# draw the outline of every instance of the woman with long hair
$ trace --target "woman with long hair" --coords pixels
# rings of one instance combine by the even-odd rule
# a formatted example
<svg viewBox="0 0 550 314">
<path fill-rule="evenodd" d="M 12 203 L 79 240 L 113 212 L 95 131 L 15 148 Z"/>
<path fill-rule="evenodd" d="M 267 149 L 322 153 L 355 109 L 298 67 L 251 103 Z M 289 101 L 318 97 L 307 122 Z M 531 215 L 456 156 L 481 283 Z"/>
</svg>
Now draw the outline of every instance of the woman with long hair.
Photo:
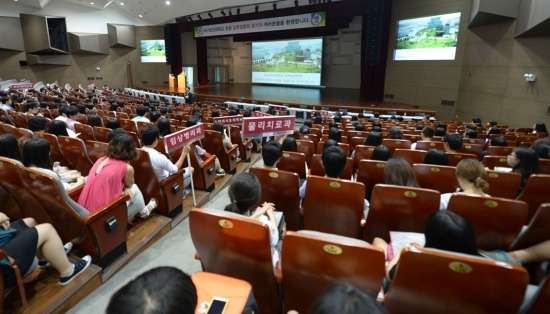
<svg viewBox="0 0 550 314">
<path fill-rule="evenodd" d="M 471 195 L 490 196 L 485 193 L 489 187 L 489 183 L 487 181 L 487 173 L 482 163 L 475 159 L 470 158 L 461 160 L 457 165 L 456 170 L 456 177 L 458 184 L 461 189 L 463 194 Z M 441 195 L 440 202 L 440 209 L 442 210 L 447 208 L 450 199 L 453 193 L 445 193 Z"/>
<path fill-rule="evenodd" d="M 534 150 L 530 148 L 524 148 L 516 147 L 507 157 L 507 163 L 512 167 L 512 171 L 521 174 L 522 180 L 518 193 L 518 196 L 525 186 L 530 175 L 539 173 L 539 157 L 538 153 Z"/>
</svg>

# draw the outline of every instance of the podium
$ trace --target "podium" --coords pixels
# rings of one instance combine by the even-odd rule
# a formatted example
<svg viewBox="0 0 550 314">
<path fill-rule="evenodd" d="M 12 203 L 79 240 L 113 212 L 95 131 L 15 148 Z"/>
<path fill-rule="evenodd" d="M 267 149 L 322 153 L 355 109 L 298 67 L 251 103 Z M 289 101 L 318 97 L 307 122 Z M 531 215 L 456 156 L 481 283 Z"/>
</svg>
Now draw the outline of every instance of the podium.
<svg viewBox="0 0 550 314">
<path fill-rule="evenodd" d="M 169 74 L 169 78 L 168 80 L 170 89 L 171 88 L 177 88 L 177 85 L 176 78 L 173 74 Z"/>
<path fill-rule="evenodd" d="M 186 75 L 184 71 L 177 76 L 177 85 L 178 91 L 182 91 L 185 92 L 186 88 Z"/>
</svg>

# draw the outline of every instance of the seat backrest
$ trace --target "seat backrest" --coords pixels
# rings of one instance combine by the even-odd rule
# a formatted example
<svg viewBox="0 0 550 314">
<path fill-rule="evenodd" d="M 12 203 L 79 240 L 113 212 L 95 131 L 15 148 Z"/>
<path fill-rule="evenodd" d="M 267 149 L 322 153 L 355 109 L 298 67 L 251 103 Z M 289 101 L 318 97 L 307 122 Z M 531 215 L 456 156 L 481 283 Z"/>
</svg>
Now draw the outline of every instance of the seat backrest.
<svg viewBox="0 0 550 314">
<path fill-rule="evenodd" d="M 108 143 L 109 142 L 108 137 L 112 129 L 104 127 L 94 126 L 93 128 L 95 137 L 97 141 Z"/>
<path fill-rule="evenodd" d="M 373 190 L 369 211 L 366 222 L 363 239 L 370 243 L 376 236 L 389 242 L 389 232 L 393 231 L 416 232 L 423 233 L 429 217 L 433 212 L 439 210 L 440 198 L 440 193 L 436 190 L 381 184 L 377 184 Z"/>
<path fill-rule="evenodd" d="M 356 145 L 354 151 L 354 159 L 353 157 L 354 166 L 353 171 L 354 169 L 354 173 L 357 172 L 359 165 L 360 160 L 365 159 L 371 160 L 372 154 L 375 148 L 375 146 L 360 145 Z"/>
<path fill-rule="evenodd" d="M 529 302 L 522 307 L 522 311 L 519 313 L 534 314 L 543 314 L 547 312 L 550 307 L 550 275 L 546 275 L 545 279 L 540 283 L 538 288 L 533 297 Z"/>
<path fill-rule="evenodd" d="M 93 129 L 93 127 L 89 125 L 81 123 L 76 123 L 74 126 L 76 134 L 77 133 L 81 133 L 78 137 L 84 141 L 89 140 L 94 140 L 95 142 L 95 137 Z"/>
<path fill-rule="evenodd" d="M 476 155 L 476 156 L 478 160 L 482 158 L 484 149 L 484 145 L 479 144 L 475 144 L 465 143 L 458 149 L 458 152 L 463 153 Z"/>
<path fill-rule="evenodd" d="M 26 127 L 19 127 L 14 129 L 13 131 L 13 135 L 17 138 L 20 145 L 25 143 L 26 141 L 31 139 L 34 137 L 34 133 L 28 129 Z"/>
<path fill-rule="evenodd" d="M 127 131 L 132 132 L 136 132 L 134 133 L 138 134 L 138 132 L 136 124 L 134 121 L 127 119 L 123 119 L 122 118 L 118 119 L 119 122 L 121 127 Z"/>
<path fill-rule="evenodd" d="M 60 161 L 60 165 L 64 166 L 69 167 L 70 164 L 61 151 L 58 141 L 58 139 L 55 135 L 43 132 L 41 132 L 36 134 L 36 136 L 44 139 L 48 141 L 50 145 L 50 160 L 52 164 L 56 161 Z"/>
<path fill-rule="evenodd" d="M 300 134 L 300 139 L 303 140 L 309 140 L 313 142 L 314 144 L 314 152 L 318 151 L 317 150 L 318 144 L 320 140 L 320 138 L 315 134 Z"/>
<path fill-rule="evenodd" d="M 456 167 L 461 160 L 469 158 L 475 159 L 479 159 L 478 158 L 475 154 L 463 153 L 451 153 L 447 152 L 446 154 L 447 154 L 449 160 L 449 164 L 450 166 L 454 166 Z"/>
<path fill-rule="evenodd" d="M 499 156 L 485 155 L 481 161 L 484 167 L 494 170 L 496 166 L 497 167 L 501 167 L 510 168 L 510 167 L 507 162 L 507 156 Z"/>
<path fill-rule="evenodd" d="M 340 142 L 339 141 L 338 145 L 344 152 L 347 157 L 350 157 L 351 155 L 351 149 L 349 144 Z M 317 148 L 317 154 L 322 154 L 323 150 L 324 144 L 326 141 L 323 140 L 319 142 Z"/>
<path fill-rule="evenodd" d="M 13 125 L 6 123 L 0 123 L 0 134 L 14 134 L 14 129 L 17 128 Z M 2 111 L 3 113 L 3 110 Z"/>
<path fill-rule="evenodd" d="M 549 239 L 550 239 L 550 203 L 546 203 L 540 205 L 524 231 L 519 234 L 512 244 L 510 248 L 511 251 L 527 248 L 540 243 Z"/>
<path fill-rule="evenodd" d="M 489 183 L 489 187 L 486 193 L 494 197 L 515 198 L 519 189 L 522 179 L 521 175 L 519 173 L 511 172 L 503 172 L 491 170 L 487 170 L 487 182 Z"/>
<path fill-rule="evenodd" d="M 444 150 L 444 146 L 442 142 L 440 141 L 417 141 L 416 144 L 416 149 L 419 150 L 423 150 L 428 151 L 431 149 L 437 149 Z"/>
<path fill-rule="evenodd" d="M 487 155 L 500 156 L 506 156 L 513 152 L 514 147 L 510 146 L 489 146 L 487 149 Z"/>
<path fill-rule="evenodd" d="M 96 141 L 88 140 L 85 143 L 86 149 L 89 157 L 92 162 L 94 163 L 101 157 L 105 156 L 105 151 L 106 151 L 108 147 L 108 143 Z"/>
<path fill-rule="evenodd" d="M 303 209 L 303 213 L 304 229 L 331 233 L 356 238 L 360 237 L 361 221 L 364 215 L 364 185 L 359 182 L 354 182 L 336 179 L 309 175 L 306 184 L 305 196 L 302 203 Z"/>
<path fill-rule="evenodd" d="M 261 193 L 260 204 L 264 202 L 270 202 L 276 205 L 275 206 L 276 210 L 283 212 L 287 230 L 295 231 L 301 229 L 300 201 L 299 190 L 299 176 L 295 173 L 279 170 L 275 170 L 264 168 L 251 168 L 249 172 L 257 176 L 261 185 Z"/>
<path fill-rule="evenodd" d="M 281 156 L 276 166 L 279 170 L 287 171 L 296 173 L 300 178 L 306 178 L 306 158 L 304 154 L 299 152 L 290 152 L 284 151 Z"/>
<path fill-rule="evenodd" d="M 444 193 L 450 193 L 455 192 L 458 186 L 456 178 L 456 167 L 450 166 L 443 166 L 419 163 L 417 164 L 413 164 L 413 169 L 417 179 L 419 186 L 423 188 L 436 190 L 443 194 Z"/>
<path fill-rule="evenodd" d="M 329 287 L 339 282 L 348 282 L 366 291 L 371 297 L 375 298 L 379 292 L 384 274 L 385 257 L 382 250 L 361 240 L 338 236 L 331 234 L 307 231 L 296 232 L 288 231 L 285 236 L 282 254 L 282 269 L 284 293 L 284 313 L 292 309 L 302 313 L 309 313 L 311 306 L 320 295 Z"/>
<path fill-rule="evenodd" d="M 525 269 L 519 266 L 489 260 L 478 257 L 432 249 L 408 247 L 401 254 L 398 267 L 391 286 L 384 299 L 383 306 L 391 313 L 447 313 L 451 314 L 468 313 L 516 313 L 521 305 L 528 280 L 528 275 Z"/>
<path fill-rule="evenodd" d="M 313 175 L 320 176 L 324 176 L 325 172 L 324 168 L 322 164 L 322 155 L 320 154 L 315 154 L 312 156 L 312 160 L 310 170 L 310 174 Z M 352 173 L 353 164 L 353 160 L 349 157 L 347 157 L 346 165 L 345 166 L 340 176 L 340 178 L 347 180 L 351 180 L 353 172 Z"/>
<path fill-rule="evenodd" d="M 402 149 L 395 149 L 392 155 L 392 158 L 399 158 L 403 159 L 408 162 L 411 166 L 416 163 L 423 163 L 427 152 L 422 150 Z"/>
<path fill-rule="evenodd" d="M 362 182 L 365 186 L 365 199 L 370 200 L 372 195 L 372 191 L 375 185 L 381 183 L 385 183 L 384 175 L 384 171 L 387 161 L 381 161 L 369 160 L 365 159 L 359 161 L 356 179 L 357 182 Z"/>
<path fill-rule="evenodd" d="M 93 163 L 88 156 L 84 142 L 78 138 L 74 138 L 66 136 L 58 136 L 58 141 L 60 149 L 63 154 L 69 163 L 70 164 L 69 168 L 74 169 L 80 171 L 82 176 L 87 176 L 89 172 L 93 165 Z"/>
<path fill-rule="evenodd" d="M 459 214 L 469 221 L 473 228 L 476 235 L 477 247 L 484 250 L 504 250 L 508 249 L 523 227 L 527 222 L 528 207 L 525 202 L 509 199 L 494 197 L 472 195 L 468 195 L 460 193 L 455 193 L 450 198 L 447 209 L 455 212 Z"/>
<path fill-rule="evenodd" d="M 306 159 L 306 163 L 308 164 L 308 167 L 311 163 L 311 158 L 315 151 L 314 148 L 314 142 L 310 140 L 296 140 L 297 147 L 298 151 L 299 152 L 304 154 Z"/>
<path fill-rule="evenodd" d="M 248 281 L 253 287 L 254 295 L 257 301 L 260 313 L 279 313 L 280 305 L 277 291 L 278 287 L 273 268 L 268 226 L 260 222 L 240 215 L 222 211 L 193 208 L 189 215 L 190 232 L 193 243 L 200 257 L 203 270 Z"/>
<path fill-rule="evenodd" d="M 382 140 L 382 145 L 384 145 L 388 147 L 392 153 L 395 149 L 399 148 L 404 149 L 410 149 L 412 144 L 411 141 L 403 139 L 388 139 L 386 138 Z"/>
<path fill-rule="evenodd" d="M 526 202 L 529 206 L 529 212 L 528 219 L 531 219 L 537 209 L 541 204 L 550 202 L 550 193 L 548 193 L 548 186 L 550 186 L 550 175 L 540 174 L 531 175 L 521 193 L 516 199 Z"/>
<path fill-rule="evenodd" d="M 220 132 L 211 130 L 206 130 L 204 133 L 204 137 L 201 141 L 204 149 L 209 153 L 217 156 L 222 168 L 226 170 L 229 173 L 233 173 L 236 169 L 237 150 L 233 149 L 230 151 L 226 151 L 222 140 L 222 136 Z"/>
<path fill-rule="evenodd" d="M 539 158 L 539 172 L 542 174 L 550 174 L 550 159 L 547 159 Z"/>
<path fill-rule="evenodd" d="M 348 137 L 348 142 L 352 150 L 354 150 L 356 145 L 363 145 L 365 142 L 365 137 L 354 136 L 352 137 Z"/>
<path fill-rule="evenodd" d="M 137 124 L 137 133 L 140 137 L 141 139 L 141 132 L 145 127 L 150 125 L 154 125 L 153 123 L 144 121 L 138 121 Z"/>
</svg>

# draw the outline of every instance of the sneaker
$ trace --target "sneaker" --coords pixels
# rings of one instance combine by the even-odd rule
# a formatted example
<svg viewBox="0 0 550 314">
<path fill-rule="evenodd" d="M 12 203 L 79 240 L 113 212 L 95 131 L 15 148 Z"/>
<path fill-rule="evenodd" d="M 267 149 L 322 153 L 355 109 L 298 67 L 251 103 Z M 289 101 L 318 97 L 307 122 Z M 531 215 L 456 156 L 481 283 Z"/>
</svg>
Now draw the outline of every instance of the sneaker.
<svg viewBox="0 0 550 314">
<path fill-rule="evenodd" d="M 148 218 L 151 214 L 158 206 L 157 200 L 154 198 L 153 197 L 143 210 L 139 212 L 140 217 L 144 219 Z"/>
<path fill-rule="evenodd" d="M 39 260 L 38 263 L 38 268 L 42 269 L 46 268 L 50 266 L 50 263 L 46 260 Z M 69 254 L 73 247 L 73 243 L 71 242 L 67 242 L 64 246 L 65 254 Z"/>
<path fill-rule="evenodd" d="M 91 263 L 91 258 L 88 254 L 82 258 L 82 259 L 78 261 L 73 263 L 74 265 L 74 269 L 72 274 L 68 276 L 64 277 L 60 277 L 59 283 L 61 286 L 65 286 L 69 284 L 72 280 L 86 269 L 88 268 Z"/>
<path fill-rule="evenodd" d="M 191 189 L 187 188 L 185 188 L 183 192 L 183 199 L 184 199 L 191 193 Z"/>
<path fill-rule="evenodd" d="M 505 262 L 510 264 L 521 265 L 521 263 L 517 261 L 510 255 L 506 252 L 504 251 L 497 251 L 499 250 L 494 251 L 490 251 L 478 250 L 479 253 L 483 256 L 487 258 L 492 260 L 497 261 Z"/>
<path fill-rule="evenodd" d="M 216 176 L 225 176 L 226 172 L 225 174 L 225 170 L 220 168 L 219 170 L 216 170 Z"/>
</svg>

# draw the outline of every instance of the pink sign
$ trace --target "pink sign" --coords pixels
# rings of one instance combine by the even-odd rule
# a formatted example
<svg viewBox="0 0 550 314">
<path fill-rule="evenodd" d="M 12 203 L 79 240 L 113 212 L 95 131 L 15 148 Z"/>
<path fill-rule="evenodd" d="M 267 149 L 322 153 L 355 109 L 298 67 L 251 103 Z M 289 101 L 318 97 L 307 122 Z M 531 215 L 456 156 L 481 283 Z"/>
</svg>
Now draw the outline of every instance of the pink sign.
<svg viewBox="0 0 550 314">
<path fill-rule="evenodd" d="M 274 136 L 286 134 L 291 134 L 294 132 L 295 120 L 295 116 L 271 116 L 267 117 L 256 117 L 244 118 L 243 129 L 243 137 L 259 137 Z"/>
<path fill-rule="evenodd" d="M 258 111 L 253 111 L 254 118 L 255 117 L 261 117 L 272 116 L 271 114 L 265 113 L 261 111 L 257 110 Z"/>
<path fill-rule="evenodd" d="M 314 111 L 312 112 L 312 116 L 314 116 L 316 112 L 320 113 L 320 115 L 324 117 L 328 117 L 329 116 L 329 112 L 325 110 L 320 110 L 318 111 Z"/>
<path fill-rule="evenodd" d="M 19 90 L 27 89 L 31 89 L 33 88 L 33 84 L 31 83 L 15 83 L 17 84 L 12 84 L 10 87 L 10 89 Z"/>
<path fill-rule="evenodd" d="M 278 110 L 286 111 L 287 109 L 287 107 L 286 106 L 278 105 L 269 104 L 269 109 Z"/>
<path fill-rule="evenodd" d="M 241 115 L 233 115 L 235 116 L 230 116 L 214 117 L 213 120 L 215 122 L 219 122 L 223 124 L 225 126 L 242 125 L 243 121 L 243 116 Z"/>
<path fill-rule="evenodd" d="M 190 127 L 171 134 L 164 137 L 165 146 L 166 152 L 171 152 L 184 146 L 195 141 L 202 139 L 204 136 L 204 126 L 202 123 L 194 126 Z"/>
</svg>

